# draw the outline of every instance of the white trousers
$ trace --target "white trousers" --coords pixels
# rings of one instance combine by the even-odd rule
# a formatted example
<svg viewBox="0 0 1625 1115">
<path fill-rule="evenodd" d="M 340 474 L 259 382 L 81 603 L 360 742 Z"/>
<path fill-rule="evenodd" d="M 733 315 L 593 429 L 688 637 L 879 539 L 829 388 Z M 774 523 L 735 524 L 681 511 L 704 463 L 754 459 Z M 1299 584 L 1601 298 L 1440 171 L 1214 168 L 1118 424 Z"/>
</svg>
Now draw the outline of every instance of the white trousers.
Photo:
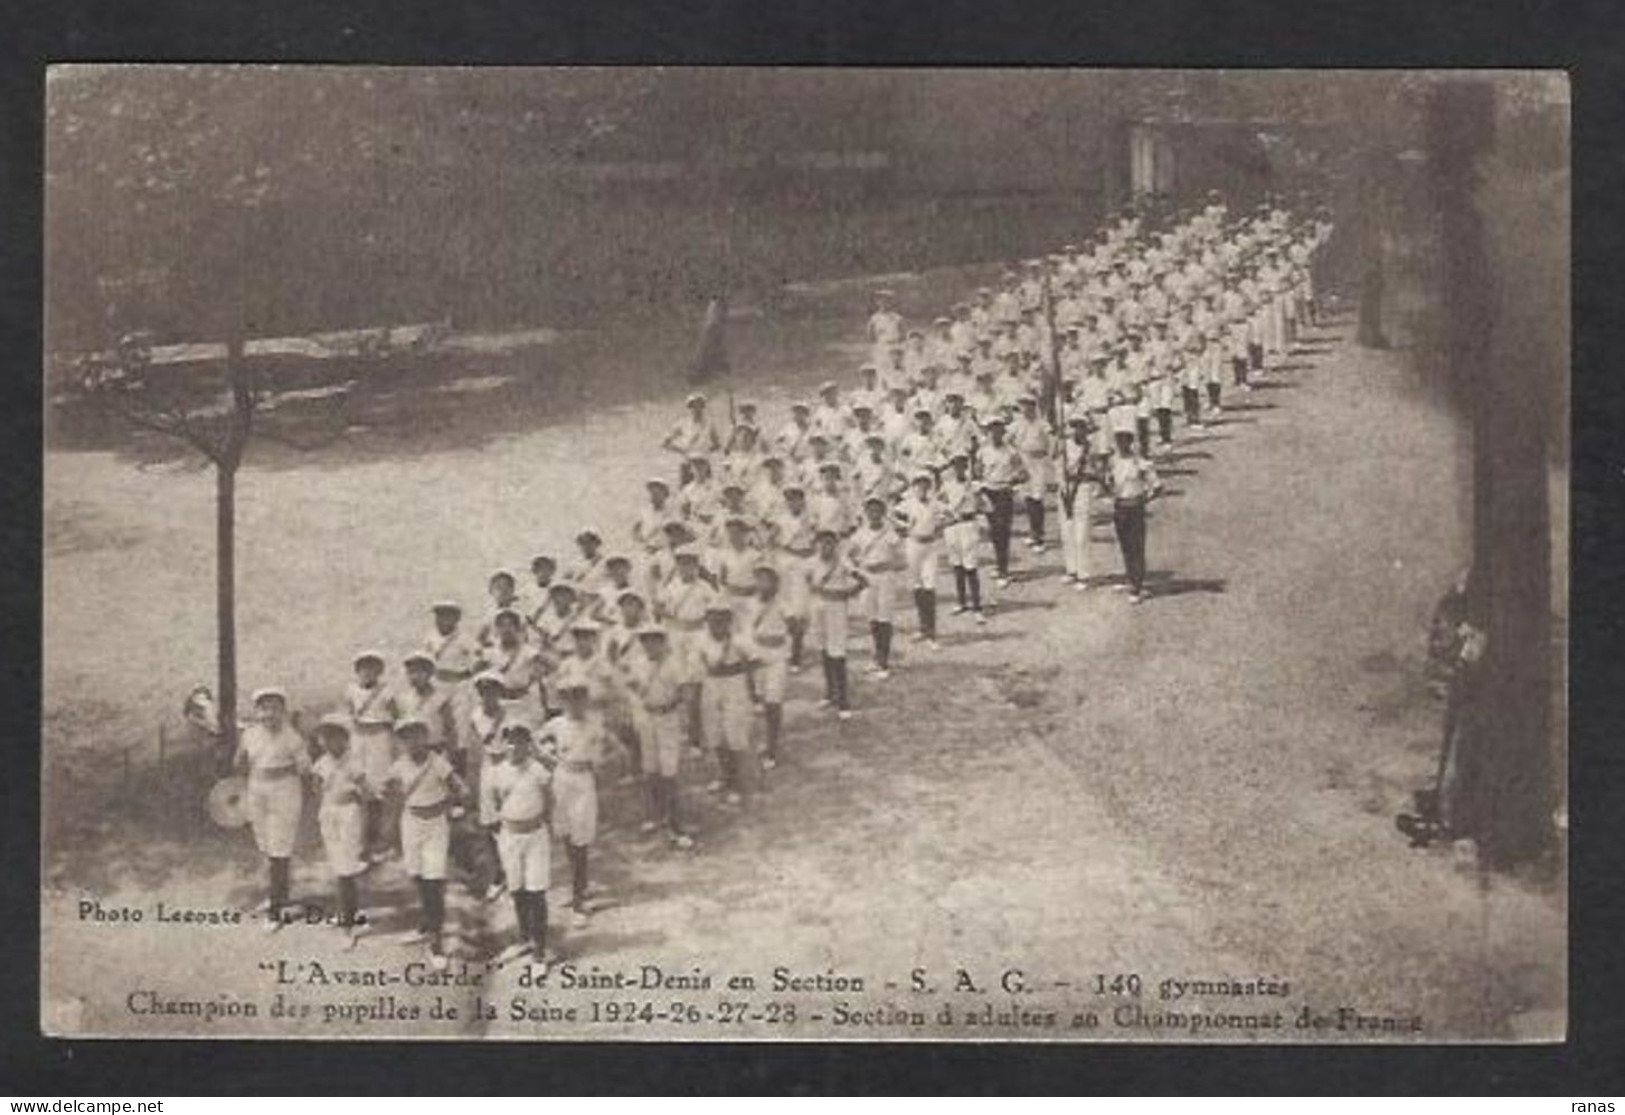
<svg viewBox="0 0 1625 1115">
<path fill-rule="evenodd" d="M 1081 491 L 1076 498 L 1073 516 L 1062 515 L 1060 530 L 1064 567 L 1067 574 L 1085 580 L 1092 575 L 1092 565 L 1089 548 L 1091 500 Z"/>
</svg>

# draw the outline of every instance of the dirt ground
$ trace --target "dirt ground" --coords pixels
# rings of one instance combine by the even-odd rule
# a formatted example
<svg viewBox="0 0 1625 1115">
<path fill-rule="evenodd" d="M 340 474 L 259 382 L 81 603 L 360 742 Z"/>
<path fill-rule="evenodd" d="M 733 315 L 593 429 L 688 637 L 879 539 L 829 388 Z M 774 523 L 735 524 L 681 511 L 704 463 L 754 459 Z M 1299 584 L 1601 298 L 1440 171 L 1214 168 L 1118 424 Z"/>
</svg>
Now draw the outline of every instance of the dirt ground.
<svg viewBox="0 0 1625 1115">
<path fill-rule="evenodd" d="M 1560 1036 L 1566 961 L 1563 896 L 1514 879 L 1481 880 L 1441 851 L 1409 850 L 1391 822 L 1431 772 L 1440 711 L 1421 678 L 1422 641 L 1432 604 L 1464 558 L 1464 438 L 1390 356 L 1352 347 L 1347 326 L 1325 331 L 1273 382 L 1233 403 L 1220 427 L 1180 443 L 1150 525 L 1153 599 L 1138 609 L 1107 588 L 1081 595 L 1061 585 L 1058 551 L 1028 555 L 986 628 L 950 620 L 940 653 L 901 640 L 901 666 L 882 684 L 854 672 L 859 717 L 841 725 L 812 708 L 816 682 L 803 674 L 787 709 L 789 758 L 742 812 L 725 813 L 689 785 L 701 847 L 687 855 L 637 837 L 631 788 L 606 788 L 610 831 L 595 853 L 606 904 L 586 930 L 562 930 L 559 948 L 576 969 L 767 974 L 776 967 L 865 978 L 850 1002 L 936 1011 L 961 966 L 982 989 L 955 1002 L 1063 1006 L 1062 1027 L 837 1025 L 834 994 L 790 997 L 802 1013 L 793 1026 L 752 1011 L 741 1023 L 509 1022 L 510 999 L 572 1001 L 477 960 L 513 921 L 451 888 L 458 943 L 503 1018 L 444 1021 L 434 1032 L 506 1036 L 1173 1038 L 1179 1025 L 1111 1021 L 1126 1001 L 1084 991 L 1097 976 L 1140 975 L 1144 1012 L 1191 1009 L 1157 994 L 1165 979 L 1287 981 L 1288 1028 L 1266 1040 L 1347 1040 L 1362 1034 L 1290 1028 L 1298 1009 L 1421 1018 L 1424 1041 Z M 80 917 L 81 904 L 253 906 L 261 886 L 247 834 L 207 831 L 153 763 L 156 734 L 193 681 L 210 679 L 212 646 L 211 478 L 140 446 L 116 452 L 51 452 L 46 461 L 45 707 L 47 872 L 43 960 L 47 1028 L 108 1033 L 302 1033 L 382 1037 L 414 1032 L 403 1024 L 227 1017 L 211 1025 L 128 1013 L 130 990 L 266 1003 L 279 991 L 265 960 L 399 967 L 408 954 L 374 936 L 346 955 L 326 927 L 259 930 L 114 926 Z M 467 370 L 467 377 L 373 399 L 374 422 L 342 448 L 315 456 L 264 456 L 240 480 L 242 674 L 245 687 L 276 681 L 312 710 L 336 702 L 357 647 L 401 650 L 422 635 L 427 601 L 448 593 L 475 604 L 490 570 L 565 549 L 577 528 L 592 523 L 621 538 L 647 473 L 668 469 L 652 446 L 677 409 L 678 380 L 650 398 L 647 372 L 680 363 L 692 338 L 671 331 Z M 778 422 L 791 395 L 853 363 L 857 305 L 840 293 L 790 321 L 740 321 L 733 338 L 738 390 Z M 406 881 L 386 871 L 363 888 L 381 933 L 400 927 Z M 974 276 L 941 275 L 904 287 L 905 311 L 934 310 Z M 296 895 L 319 898 L 328 890 L 315 849 L 296 869 Z M 1093 536 L 1097 572 L 1120 568 L 1104 515 Z M 1108 1023 L 1085 1035 L 1063 1029 L 1068 1014 L 1099 1007 Z M 1024 990 L 1005 995 L 996 984 L 1003 969 L 1020 969 Z M 396 997 L 428 1004 L 438 991 L 396 988 Z M 911 990 L 915 968 L 939 991 Z"/>
</svg>

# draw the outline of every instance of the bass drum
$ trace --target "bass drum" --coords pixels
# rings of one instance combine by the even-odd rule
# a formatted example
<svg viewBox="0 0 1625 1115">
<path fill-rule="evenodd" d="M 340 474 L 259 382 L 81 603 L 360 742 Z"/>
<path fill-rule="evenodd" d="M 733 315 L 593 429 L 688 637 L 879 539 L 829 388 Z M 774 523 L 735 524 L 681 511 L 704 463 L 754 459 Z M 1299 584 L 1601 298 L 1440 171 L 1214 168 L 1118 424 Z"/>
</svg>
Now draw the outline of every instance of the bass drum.
<svg viewBox="0 0 1625 1115">
<path fill-rule="evenodd" d="M 244 827 L 249 821 L 247 806 L 247 779 L 241 776 L 231 776 L 218 780 L 209 791 L 206 798 L 206 809 L 213 822 L 224 829 L 238 829 Z"/>
</svg>

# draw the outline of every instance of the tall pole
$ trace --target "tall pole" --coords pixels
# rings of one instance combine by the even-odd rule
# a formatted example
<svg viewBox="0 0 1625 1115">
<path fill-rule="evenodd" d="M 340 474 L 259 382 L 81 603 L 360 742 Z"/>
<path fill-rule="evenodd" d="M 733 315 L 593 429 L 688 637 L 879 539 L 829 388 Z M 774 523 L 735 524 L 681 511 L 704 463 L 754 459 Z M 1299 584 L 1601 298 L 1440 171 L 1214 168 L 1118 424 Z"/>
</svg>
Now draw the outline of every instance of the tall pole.
<svg viewBox="0 0 1625 1115">
<path fill-rule="evenodd" d="M 1478 168 L 1493 144 L 1494 88 L 1486 82 L 1449 82 L 1435 89 L 1428 111 L 1430 160 L 1440 228 L 1448 352 L 1453 383 L 1468 404 L 1473 434 L 1473 570 L 1468 606 L 1470 618 L 1487 636 L 1476 692 L 1470 700 L 1459 762 L 1458 825 L 1477 840 L 1486 866 L 1503 868 L 1538 860 L 1551 846 L 1555 782 L 1550 735 L 1554 674 L 1550 624 L 1551 549 L 1547 449 L 1550 353 L 1541 350 L 1533 329 L 1519 326 L 1517 305 L 1498 300 L 1497 285 L 1508 286 L 1504 269 L 1523 262 L 1490 252 Z"/>
<path fill-rule="evenodd" d="M 1061 414 L 1061 377 L 1050 264 L 1047 259 L 1044 264 L 1042 293 L 1048 337 L 1049 359 L 1049 382 L 1046 394 L 1046 406 L 1053 434 L 1059 442 L 1061 472 L 1061 495 L 1066 503 L 1068 476 L 1068 455 L 1066 430 L 1062 429 Z"/>
</svg>

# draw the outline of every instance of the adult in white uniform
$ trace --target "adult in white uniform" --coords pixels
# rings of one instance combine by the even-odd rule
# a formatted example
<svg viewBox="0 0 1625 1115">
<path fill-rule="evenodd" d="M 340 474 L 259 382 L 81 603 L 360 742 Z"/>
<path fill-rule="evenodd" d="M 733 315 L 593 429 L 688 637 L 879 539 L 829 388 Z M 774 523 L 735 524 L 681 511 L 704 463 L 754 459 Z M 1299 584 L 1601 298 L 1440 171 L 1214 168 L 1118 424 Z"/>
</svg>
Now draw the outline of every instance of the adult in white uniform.
<svg viewBox="0 0 1625 1115">
<path fill-rule="evenodd" d="M 247 774 L 247 808 L 256 845 L 269 864 L 268 928 L 274 930 L 282 925 L 281 911 L 289 902 L 290 864 L 302 812 L 303 798 L 302 776 L 309 771 L 309 759 L 304 738 L 289 720 L 286 693 L 278 688 L 264 688 L 253 693 L 252 704 L 256 720 L 243 728 L 233 766 Z"/>
</svg>

